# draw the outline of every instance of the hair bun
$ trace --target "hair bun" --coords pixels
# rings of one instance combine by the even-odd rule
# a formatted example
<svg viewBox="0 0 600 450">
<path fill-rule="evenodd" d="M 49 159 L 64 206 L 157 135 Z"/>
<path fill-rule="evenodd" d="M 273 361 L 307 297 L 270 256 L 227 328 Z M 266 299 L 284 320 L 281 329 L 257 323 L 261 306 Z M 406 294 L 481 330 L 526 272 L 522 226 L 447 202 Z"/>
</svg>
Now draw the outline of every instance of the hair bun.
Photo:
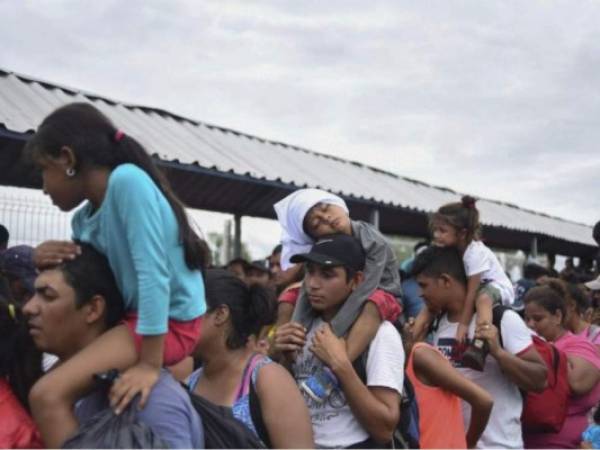
<svg viewBox="0 0 600 450">
<path fill-rule="evenodd" d="M 471 196 L 466 195 L 462 197 L 461 201 L 464 207 L 465 207 L 469 209 L 475 209 L 475 205 L 477 200 L 475 198 Z"/>
</svg>

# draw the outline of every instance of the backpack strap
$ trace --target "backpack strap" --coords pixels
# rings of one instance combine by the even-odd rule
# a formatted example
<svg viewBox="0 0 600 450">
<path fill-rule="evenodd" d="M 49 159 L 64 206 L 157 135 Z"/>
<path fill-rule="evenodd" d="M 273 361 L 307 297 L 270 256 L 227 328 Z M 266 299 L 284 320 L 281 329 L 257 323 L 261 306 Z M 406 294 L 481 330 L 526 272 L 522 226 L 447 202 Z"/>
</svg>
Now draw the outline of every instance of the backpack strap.
<svg viewBox="0 0 600 450">
<path fill-rule="evenodd" d="M 273 448 L 269 436 L 268 431 L 264 422 L 261 409 L 260 400 L 256 392 L 255 388 L 254 383 L 250 383 L 249 402 L 249 407 L 252 421 L 259 437 L 264 443 L 267 448 Z"/>
<path fill-rule="evenodd" d="M 493 314 L 493 318 L 492 323 L 497 328 L 498 332 L 500 346 L 504 348 L 502 335 L 501 330 L 501 321 L 505 311 L 506 311 L 512 308 L 499 304 L 494 305 L 492 310 Z"/>
<path fill-rule="evenodd" d="M 248 401 L 251 418 L 259 438 L 260 438 L 267 448 L 272 448 L 271 443 L 267 429 L 263 419 L 260 400 L 256 391 L 254 373 L 256 369 L 264 359 L 264 355 L 255 352 L 249 359 L 244 371 L 241 384 L 236 398 L 238 399 L 247 393 L 248 395 Z"/>
<path fill-rule="evenodd" d="M 236 402 L 245 395 L 249 394 L 250 388 L 251 383 L 252 385 L 252 374 L 254 369 L 259 362 L 262 355 L 255 352 L 250 357 L 247 362 L 243 372 L 235 399 Z"/>
</svg>

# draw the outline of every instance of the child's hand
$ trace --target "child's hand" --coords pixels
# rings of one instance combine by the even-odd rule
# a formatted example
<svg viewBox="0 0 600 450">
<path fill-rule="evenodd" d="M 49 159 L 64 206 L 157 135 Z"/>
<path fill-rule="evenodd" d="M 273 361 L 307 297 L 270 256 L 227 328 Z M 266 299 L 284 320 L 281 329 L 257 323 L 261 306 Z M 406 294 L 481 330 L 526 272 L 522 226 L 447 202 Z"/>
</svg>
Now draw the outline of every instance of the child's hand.
<svg viewBox="0 0 600 450">
<path fill-rule="evenodd" d="M 494 356 L 498 354 L 498 352 L 501 348 L 499 341 L 499 336 L 498 329 L 492 324 L 486 323 L 482 323 L 477 325 L 475 332 L 475 337 L 487 341 L 489 348 L 489 353 Z"/>
<path fill-rule="evenodd" d="M 346 346 L 344 340 L 334 335 L 329 324 L 324 324 L 315 332 L 310 349 L 321 361 L 335 372 L 335 369 L 342 366 L 345 362 L 349 361 L 348 355 L 346 351 Z"/>
<path fill-rule="evenodd" d="M 456 338 L 457 344 L 461 345 L 464 344 L 467 336 L 468 330 L 468 326 L 464 325 L 465 324 L 460 323 L 457 328 Z"/>
<path fill-rule="evenodd" d="M 160 373 L 160 369 L 143 362 L 138 362 L 136 365 L 126 370 L 114 383 L 109 394 L 110 404 L 117 415 L 121 413 L 138 393 L 141 395 L 138 405 L 140 410 L 145 406 L 151 390 L 159 379 Z"/>
<path fill-rule="evenodd" d="M 66 260 L 71 260 L 82 253 L 78 245 L 71 241 L 56 241 L 50 240 L 40 244 L 34 249 L 33 258 L 33 262 L 38 269 L 42 269 L 60 264 Z"/>
</svg>

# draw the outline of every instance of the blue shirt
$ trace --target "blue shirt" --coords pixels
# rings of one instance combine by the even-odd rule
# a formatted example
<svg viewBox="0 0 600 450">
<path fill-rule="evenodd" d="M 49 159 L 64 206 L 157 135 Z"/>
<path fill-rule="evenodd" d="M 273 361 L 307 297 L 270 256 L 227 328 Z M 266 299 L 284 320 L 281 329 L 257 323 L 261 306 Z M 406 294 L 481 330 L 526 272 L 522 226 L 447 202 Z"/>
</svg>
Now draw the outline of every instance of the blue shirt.
<svg viewBox="0 0 600 450">
<path fill-rule="evenodd" d="M 600 425 L 593 423 L 586 428 L 582 435 L 582 440 L 588 442 L 592 444 L 592 448 L 600 448 Z"/>
<path fill-rule="evenodd" d="M 199 271 L 189 269 L 185 262 L 183 246 L 181 242 L 178 222 L 168 201 L 147 173 L 133 164 L 122 164 L 113 170 L 109 177 L 105 196 L 99 208 L 95 212 L 92 204 L 88 202 L 76 212 L 72 220 L 73 238 L 90 244 L 107 257 L 128 311 L 136 311 L 138 315 L 136 332 L 141 335 L 159 335 L 167 332 L 169 318 L 181 321 L 189 321 L 202 315 L 206 309 L 203 279 Z"/>
<path fill-rule="evenodd" d="M 163 369 L 159 379 L 151 391 L 145 407 L 137 413 L 137 420 L 146 425 L 171 448 L 204 448 L 204 437 L 202 423 L 199 416 L 191 403 L 189 396 L 178 382 L 171 376 L 169 372 Z M 75 414 L 80 423 L 84 423 L 92 418 L 99 412 L 109 407 L 109 402 L 107 393 L 99 389 L 78 402 L 75 409 Z"/>
</svg>

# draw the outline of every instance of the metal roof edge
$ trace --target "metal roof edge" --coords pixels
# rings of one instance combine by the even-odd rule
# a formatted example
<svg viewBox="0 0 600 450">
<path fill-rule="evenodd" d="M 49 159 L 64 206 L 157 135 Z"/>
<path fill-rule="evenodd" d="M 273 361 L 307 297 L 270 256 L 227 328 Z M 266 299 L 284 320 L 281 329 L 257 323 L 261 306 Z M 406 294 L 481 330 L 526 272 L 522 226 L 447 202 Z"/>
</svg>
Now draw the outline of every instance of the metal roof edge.
<svg viewBox="0 0 600 450">
<path fill-rule="evenodd" d="M 216 129 L 224 133 L 230 133 L 253 140 L 299 151 L 347 164 L 350 164 L 401 180 L 450 193 L 459 196 L 464 194 L 450 188 L 431 184 L 418 180 L 400 175 L 375 167 L 351 160 L 345 159 L 277 141 L 267 139 L 232 129 L 185 117 L 171 112 L 161 108 L 128 103 L 111 99 L 107 97 L 82 90 L 69 87 L 12 71 L 6 70 L 0 67 L 0 75 L 12 75 L 27 83 L 37 83 L 47 88 L 54 89 L 59 89 L 72 94 L 80 94 L 92 100 L 101 100 L 113 105 L 120 105 L 128 109 L 139 109 L 145 112 L 154 112 L 161 115 L 167 115 L 179 121 L 184 121 L 197 126 L 205 126 L 211 129 Z M 508 202 L 481 197 L 474 195 L 480 200 L 516 209 L 531 214 L 567 223 L 590 227 L 591 225 L 573 221 L 518 206 Z M 386 204 L 383 202 L 363 199 L 376 204 Z M 25 133 L 17 133 L 27 137 L 29 131 Z M 243 175 L 258 180 L 260 179 L 247 175 Z M 12 130 L 6 129 L 9 134 Z M 399 204 L 394 206 L 402 208 Z M 351 196 L 358 199 L 359 197 Z"/>
</svg>

